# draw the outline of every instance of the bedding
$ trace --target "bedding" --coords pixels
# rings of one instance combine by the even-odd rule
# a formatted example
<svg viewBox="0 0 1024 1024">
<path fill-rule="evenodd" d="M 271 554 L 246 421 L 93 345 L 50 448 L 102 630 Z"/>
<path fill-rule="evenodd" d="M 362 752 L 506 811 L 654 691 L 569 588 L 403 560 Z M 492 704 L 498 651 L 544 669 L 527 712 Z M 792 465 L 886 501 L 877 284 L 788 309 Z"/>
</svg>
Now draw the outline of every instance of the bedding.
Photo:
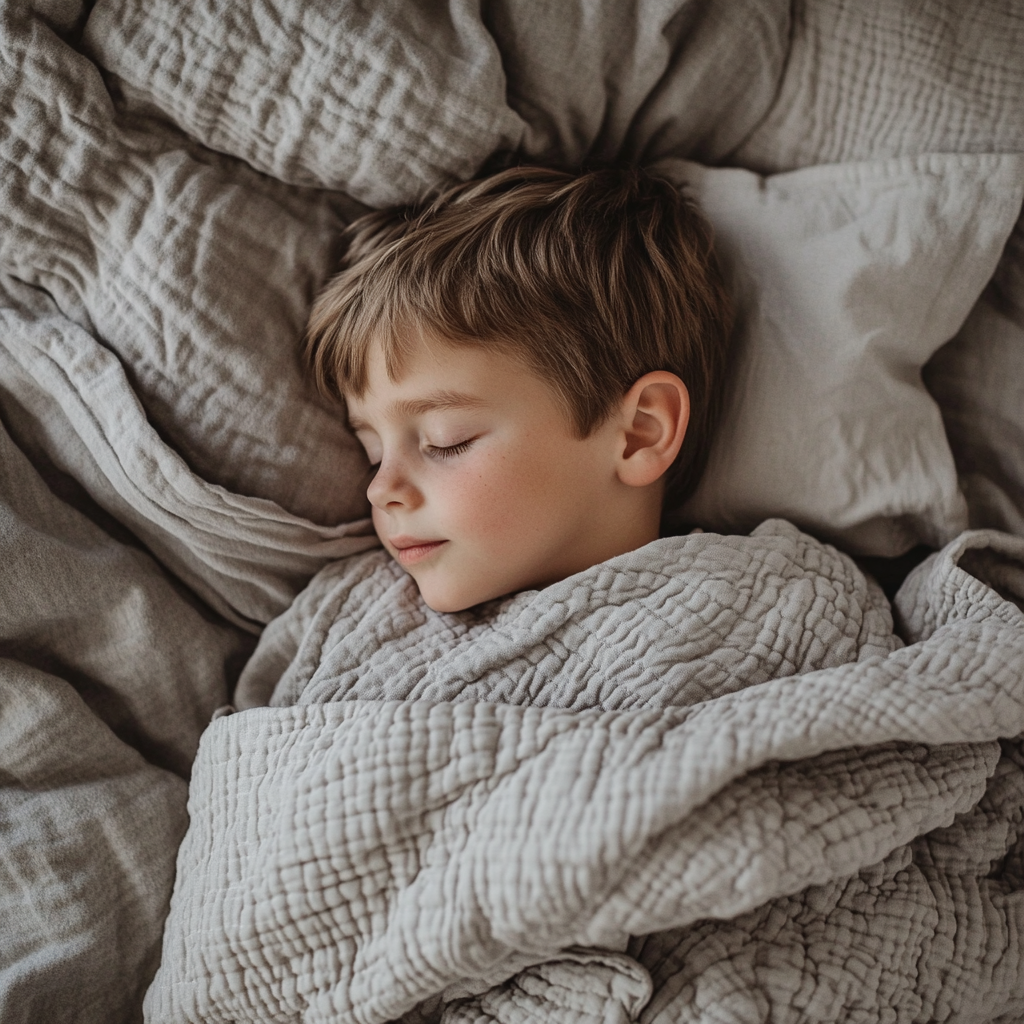
<svg viewBox="0 0 1024 1024">
<path fill-rule="evenodd" d="M 138 1020 L 145 983 L 155 969 L 162 926 L 173 881 L 174 853 L 187 827 L 187 779 L 200 736 L 213 710 L 227 699 L 239 667 L 252 650 L 251 638 L 217 621 L 124 532 L 116 537 L 56 494 L 77 500 L 67 479 L 48 471 L 46 480 L 0 428 L 0 537 L 4 564 L 0 577 L 0 931 L 0 1018 L 9 1022 Z"/>
<path fill-rule="evenodd" d="M 1024 31 L 1019 10 L 1002 0 L 982 0 L 968 8 L 952 3 L 875 0 L 797 0 L 791 6 L 788 58 L 769 112 L 730 155 L 739 164 L 765 174 L 807 165 L 934 152 L 1024 152 L 1024 116 L 1018 99 L 1024 86 L 1024 64 L 1019 57 Z"/>
<path fill-rule="evenodd" d="M 737 309 L 736 354 L 723 422 L 711 445 L 708 467 L 680 518 L 719 530 L 747 531 L 768 515 L 782 515 L 855 554 L 898 556 L 920 543 L 939 548 L 968 526 L 968 510 L 938 406 L 923 384 L 920 371 L 942 345 L 957 335 L 995 269 L 1024 196 L 1024 156 L 932 155 L 801 169 L 764 178 L 743 169 L 710 169 L 675 160 L 654 165 L 690 192 L 710 219 Z M 1010 362 L 1005 358 L 992 362 L 1002 373 Z"/>
<path fill-rule="evenodd" d="M 997 741 L 1024 733 L 1024 541 L 994 533 L 965 534 L 908 580 L 895 603 L 908 646 L 895 634 L 887 600 L 847 557 L 776 519 L 741 537 L 706 533 L 663 539 L 551 585 L 452 615 L 431 612 L 408 576 L 381 551 L 328 566 L 264 636 L 243 676 L 239 692 L 251 704 L 274 683 L 270 706 L 222 717 L 204 735 L 196 762 L 161 967 L 146 999 L 149 1021 L 390 1021 L 431 1000 L 434 1020 L 464 1021 L 698 1020 L 710 993 L 730 972 L 729 1019 L 748 1019 L 742 1007 L 764 1006 L 762 1020 L 911 1020 L 972 1014 L 981 993 L 992 1019 L 1024 1011 L 1024 965 L 1019 944 L 1024 759 Z M 678 946 L 689 945 L 682 971 L 725 942 L 700 980 L 654 1002 L 648 968 Z M 780 930 L 798 941 L 803 961 L 750 975 L 750 947 L 769 947 Z M 921 891 L 949 892 L 942 910 L 954 943 L 935 943 L 922 965 L 915 954 L 934 937 Z M 944 830 L 975 830 L 983 820 L 995 834 L 950 856 Z M 1012 601 L 957 566 L 989 558 Z M 966 963 L 963 951 L 982 948 L 986 956 Z"/>
<path fill-rule="evenodd" d="M 970 512 L 970 526 L 977 528 L 997 528 L 1024 537 L 1024 424 L 1020 418 L 1024 403 L 1024 216 L 1017 222 L 995 273 L 958 335 L 938 352 L 925 368 L 924 381 L 939 404 Z"/>
<path fill-rule="evenodd" d="M 0 0 L 0 660 L 0 915 L 0 1017 L 5 1021 L 136 1021 L 158 960 L 193 756 L 212 710 L 228 699 L 256 637 L 325 565 L 375 546 L 365 518 L 365 461 L 340 416 L 306 384 L 296 346 L 310 299 L 336 265 L 339 228 L 369 204 L 411 200 L 452 180 L 523 157 L 571 167 L 583 159 L 688 160 L 691 184 L 742 180 L 749 196 L 779 194 L 786 173 L 835 160 L 847 169 L 812 168 L 820 181 L 903 175 L 908 197 L 948 192 L 924 238 L 957 238 L 964 272 L 913 357 L 886 321 L 913 411 L 928 427 L 921 491 L 902 493 L 910 430 L 875 435 L 860 464 L 893 466 L 880 485 L 848 463 L 851 504 L 877 513 L 874 554 L 948 538 L 965 520 L 1022 533 L 1024 473 L 1014 440 L 1023 428 L 1017 326 L 1024 295 L 1014 234 L 987 289 L 969 313 L 968 279 L 979 291 L 1013 219 L 1013 154 L 1024 152 L 1024 21 L 1014 4 L 851 0 L 713 4 L 706 0 L 418 4 L 216 0 L 200 5 L 131 0 Z M 905 935 L 904 955 L 930 970 L 950 947 L 966 993 L 999 992 L 1017 953 L 996 960 L 957 944 L 952 922 L 990 905 L 972 901 L 997 863 L 1008 895 L 990 920 L 1012 931 L 1019 853 L 1010 838 L 1019 814 L 1012 742 L 996 763 L 988 740 L 988 789 L 942 830 L 916 836 L 865 873 L 771 900 L 728 922 L 709 917 L 613 950 L 583 949 L 528 965 L 502 985 L 524 1006 L 542 990 L 570 1005 L 600 975 L 630 1016 L 675 1012 L 673 999 L 726 1008 L 735 991 L 736 1019 L 758 1019 L 761 981 L 781 978 L 808 943 L 804 916 L 824 939 L 813 947 L 838 991 L 901 984 L 901 971 L 878 974 L 879 951 Z M 955 616 L 985 616 L 994 592 L 1016 593 L 1009 551 L 994 538 L 988 556 L 963 554 Z M 803 476 L 782 490 L 798 507 L 757 509 L 837 531 Z M 910 892 L 896 913 L 853 935 L 849 908 Z M 870 354 L 872 338 L 836 331 L 836 305 L 821 343 L 833 358 L 851 341 Z M 770 288 L 751 295 L 783 327 L 797 331 L 792 295 L 772 313 Z M 915 377 L 945 332 L 957 335 L 924 369 L 927 395 Z M 904 325 L 903 291 L 881 313 Z M 941 737 L 914 747 L 929 766 Z M 210 735 L 261 714 L 228 716 Z M 829 459 L 809 446 L 802 467 Z M 995 1004 L 980 1003 L 975 1018 L 993 1019 Z M 782 858 L 787 834 L 768 828 Z M 764 280 L 785 281 L 785 267 L 773 266 Z M 809 337 L 815 366 L 827 354 Z"/>
</svg>

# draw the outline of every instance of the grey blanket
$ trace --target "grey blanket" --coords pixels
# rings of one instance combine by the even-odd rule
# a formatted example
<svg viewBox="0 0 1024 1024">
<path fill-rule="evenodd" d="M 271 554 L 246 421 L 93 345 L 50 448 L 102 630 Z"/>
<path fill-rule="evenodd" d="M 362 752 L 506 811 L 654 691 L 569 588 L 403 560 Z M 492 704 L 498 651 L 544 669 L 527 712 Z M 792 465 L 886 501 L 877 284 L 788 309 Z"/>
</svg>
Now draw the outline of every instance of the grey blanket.
<svg viewBox="0 0 1024 1024">
<path fill-rule="evenodd" d="M 914 573 L 897 602 L 907 646 L 894 634 L 885 596 L 844 556 L 780 521 L 768 521 L 746 538 L 706 534 L 664 539 L 555 584 L 464 613 L 442 616 L 425 608 L 409 578 L 381 553 L 359 556 L 322 571 L 289 613 L 270 626 L 242 682 L 250 698 L 292 657 L 272 703 L 218 720 L 204 735 L 197 758 L 161 967 L 146 999 L 151 1022 L 346 1021 L 381 1024 L 407 1013 L 446 1021 L 567 1021 L 838 1020 L 1007 1019 L 1024 1011 L 1023 759 L 1017 745 L 998 741 L 1024 733 L 1024 613 L 956 563 L 963 560 L 998 586 L 1024 593 L 1024 543 L 995 534 L 968 534 Z"/>
</svg>

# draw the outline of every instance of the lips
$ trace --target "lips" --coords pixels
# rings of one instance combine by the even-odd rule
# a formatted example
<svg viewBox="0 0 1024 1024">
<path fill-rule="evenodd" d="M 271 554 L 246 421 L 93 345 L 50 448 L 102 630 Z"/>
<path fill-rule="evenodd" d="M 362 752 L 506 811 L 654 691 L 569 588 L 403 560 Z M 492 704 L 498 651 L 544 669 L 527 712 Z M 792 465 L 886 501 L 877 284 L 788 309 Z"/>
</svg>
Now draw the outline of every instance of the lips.
<svg viewBox="0 0 1024 1024">
<path fill-rule="evenodd" d="M 390 538 L 390 546 L 395 549 L 397 560 L 404 566 L 415 564 L 427 558 L 445 544 L 446 540 L 429 541 L 405 537 Z"/>
</svg>

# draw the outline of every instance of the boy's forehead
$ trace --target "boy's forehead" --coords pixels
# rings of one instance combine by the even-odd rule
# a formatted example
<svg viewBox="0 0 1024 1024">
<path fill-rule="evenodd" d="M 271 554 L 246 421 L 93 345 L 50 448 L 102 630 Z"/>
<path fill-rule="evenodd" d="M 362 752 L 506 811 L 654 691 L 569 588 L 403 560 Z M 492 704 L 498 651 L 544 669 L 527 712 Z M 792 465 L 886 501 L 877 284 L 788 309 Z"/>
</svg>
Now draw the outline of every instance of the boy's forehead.
<svg viewBox="0 0 1024 1024">
<path fill-rule="evenodd" d="M 376 341 L 368 354 L 366 385 L 360 393 L 347 392 L 345 396 L 350 425 L 356 429 L 372 417 L 396 418 L 422 415 L 430 412 L 481 407 L 505 402 L 511 393 L 542 382 L 518 353 L 504 347 L 456 343 L 420 334 L 408 345 L 403 345 L 399 356 L 390 370 L 383 346 Z"/>
<path fill-rule="evenodd" d="M 470 393 L 446 389 L 434 389 L 423 394 L 406 397 L 378 397 L 368 391 L 358 398 L 346 397 L 350 424 L 355 430 L 366 424 L 362 416 L 382 413 L 389 418 L 424 415 L 430 412 L 457 409 L 478 408 L 487 404 L 484 397 Z"/>
</svg>

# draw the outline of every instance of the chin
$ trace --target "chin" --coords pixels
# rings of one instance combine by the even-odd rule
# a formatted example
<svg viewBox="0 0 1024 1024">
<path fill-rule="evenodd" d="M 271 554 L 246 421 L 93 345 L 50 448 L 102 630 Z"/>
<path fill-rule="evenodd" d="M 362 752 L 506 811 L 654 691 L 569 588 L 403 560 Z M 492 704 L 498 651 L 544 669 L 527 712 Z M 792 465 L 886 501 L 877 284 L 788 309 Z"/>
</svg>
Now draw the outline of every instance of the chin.
<svg viewBox="0 0 1024 1024">
<path fill-rule="evenodd" d="M 421 595 L 425 603 L 434 611 L 440 613 L 452 613 L 465 610 L 474 604 L 480 602 L 468 601 L 461 601 L 457 598 L 430 596 L 421 589 Z"/>
<path fill-rule="evenodd" d="M 440 613 L 453 613 L 463 611 L 482 603 L 504 595 L 500 593 L 462 588 L 433 585 L 428 581 L 416 582 L 424 602 L 434 611 Z"/>
</svg>

